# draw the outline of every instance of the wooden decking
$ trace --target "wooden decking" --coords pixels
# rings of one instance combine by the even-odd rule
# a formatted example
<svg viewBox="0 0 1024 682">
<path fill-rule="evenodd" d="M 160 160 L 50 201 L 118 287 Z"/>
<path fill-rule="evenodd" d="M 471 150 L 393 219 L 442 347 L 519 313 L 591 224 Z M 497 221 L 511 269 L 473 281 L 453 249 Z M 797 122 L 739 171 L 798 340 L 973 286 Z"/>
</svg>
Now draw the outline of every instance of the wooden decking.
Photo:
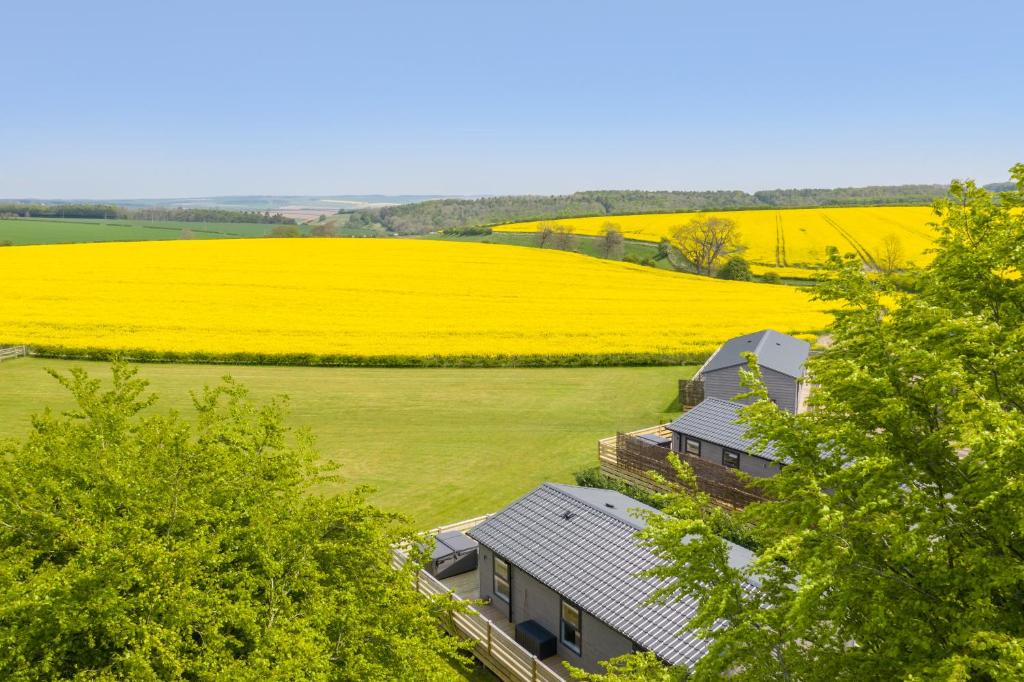
<svg viewBox="0 0 1024 682">
<path fill-rule="evenodd" d="M 517 643 L 514 638 L 514 624 L 509 622 L 506 613 L 488 604 L 478 604 L 454 613 L 450 620 L 443 619 L 442 623 L 453 634 L 475 641 L 474 655 L 503 682 L 561 682 L 569 677 L 558 656 L 541 661 Z M 474 600 L 479 598 L 479 573 L 475 570 L 440 581 L 422 569 L 417 575 L 415 582 L 417 590 L 426 595 L 437 595 L 453 593 L 457 600 Z M 434 535 L 445 530 L 467 530 L 482 522 L 487 517 L 480 517 L 428 531 L 423 535 Z M 393 565 L 397 568 L 406 562 L 405 548 L 397 546 L 394 550 Z"/>
<path fill-rule="evenodd" d="M 441 580 L 444 585 L 458 597 L 469 600 L 479 600 L 479 574 L 477 570 L 473 571 Z M 499 608 L 491 604 L 480 604 L 475 606 L 476 610 L 485 618 L 492 623 L 492 627 L 499 629 L 514 640 L 515 634 L 515 623 L 508 621 L 506 608 Z M 541 660 L 544 664 L 564 679 L 569 679 L 568 674 L 562 663 L 565 659 L 558 655 Z"/>
<path fill-rule="evenodd" d="M 647 473 L 653 470 L 672 483 L 678 480 L 667 458 L 671 449 L 646 442 L 638 437 L 651 434 L 662 436 L 672 435 L 664 424 L 627 433 L 621 433 L 598 441 L 598 459 L 602 473 L 636 487 L 654 492 L 671 492 L 674 487 L 651 480 Z M 679 459 L 693 468 L 698 489 L 708 494 L 716 504 L 729 509 L 743 508 L 749 504 L 767 499 L 762 491 L 739 476 L 735 470 L 685 453 L 677 453 Z"/>
</svg>

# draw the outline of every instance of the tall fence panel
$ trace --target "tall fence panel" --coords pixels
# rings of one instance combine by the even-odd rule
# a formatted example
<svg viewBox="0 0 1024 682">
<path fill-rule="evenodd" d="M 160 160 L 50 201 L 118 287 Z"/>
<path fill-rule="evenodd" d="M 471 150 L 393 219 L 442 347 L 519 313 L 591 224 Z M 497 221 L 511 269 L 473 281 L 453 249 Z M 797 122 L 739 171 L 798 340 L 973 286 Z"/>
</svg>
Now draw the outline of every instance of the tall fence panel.
<svg viewBox="0 0 1024 682">
<path fill-rule="evenodd" d="M 684 380 L 679 380 L 679 402 L 683 411 L 685 412 L 694 407 L 704 400 L 705 395 L 704 390 L 704 384 L 702 380 Z"/>
<path fill-rule="evenodd" d="M 666 491 L 665 487 L 656 485 L 646 474 L 650 471 L 656 472 L 672 483 L 680 482 L 668 459 L 669 449 L 652 444 L 632 434 L 619 433 L 615 436 L 614 446 L 609 438 L 599 443 L 599 456 L 603 470 L 610 475 L 621 478 L 634 485 L 639 485 L 648 489 Z M 706 493 L 719 503 L 729 507 L 740 508 L 757 501 L 763 501 L 767 498 L 762 490 L 740 478 L 734 469 L 690 455 L 677 453 L 681 461 L 687 463 L 694 471 L 698 489 Z"/>
</svg>

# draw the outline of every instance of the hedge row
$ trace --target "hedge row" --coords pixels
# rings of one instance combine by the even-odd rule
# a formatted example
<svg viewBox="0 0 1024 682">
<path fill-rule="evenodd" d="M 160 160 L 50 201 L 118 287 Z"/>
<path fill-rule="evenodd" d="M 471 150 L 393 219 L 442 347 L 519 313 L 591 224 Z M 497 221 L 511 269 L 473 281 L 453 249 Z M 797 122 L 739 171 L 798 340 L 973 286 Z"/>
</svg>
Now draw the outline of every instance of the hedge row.
<svg viewBox="0 0 1024 682">
<path fill-rule="evenodd" d="M 526 355 L 434 355 L 424 356 L 402 355 L 356 355 L 300 353 L 272 354 L 244 352 L 228 353 L 161 351 L 138 349 L 74 348 L 70 347 L 32 345 L 29 350 L 31 355 L 40 357 L 89 360 L 109 360 L 117 358 L 138 362 L 161 363 L 184 363 L 334 367 L 404 367 L 408 368 L 445 367 L 453 368 L 518 367 L 586 367 L 609 366 L 663 366 L 701 363 L 708 354 L 679 353 L 542 354 Z"/>
</svg>

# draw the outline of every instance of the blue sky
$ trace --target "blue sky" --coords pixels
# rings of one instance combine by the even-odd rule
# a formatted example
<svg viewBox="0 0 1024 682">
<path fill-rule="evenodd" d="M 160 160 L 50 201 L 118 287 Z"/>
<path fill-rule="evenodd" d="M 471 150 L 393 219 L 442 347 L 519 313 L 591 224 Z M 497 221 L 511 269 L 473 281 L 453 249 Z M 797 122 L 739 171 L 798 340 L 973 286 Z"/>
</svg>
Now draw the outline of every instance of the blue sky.
<svg viewBox="0 0 1024 682">
<path fill-rule="evenodd" d="M 229 194 L 450 194 L 561 193 L 584 189 L 747 189 L 949 181 L 952 176 L 1004 181 L 1009 166 L 1024 159 L 1024 3 L 864 2 L 476 2 L 145 2 L 56 2 L 33 0 L 4 6 L 0 44 L 0 196 L 116 198 Z"/>
</svg>

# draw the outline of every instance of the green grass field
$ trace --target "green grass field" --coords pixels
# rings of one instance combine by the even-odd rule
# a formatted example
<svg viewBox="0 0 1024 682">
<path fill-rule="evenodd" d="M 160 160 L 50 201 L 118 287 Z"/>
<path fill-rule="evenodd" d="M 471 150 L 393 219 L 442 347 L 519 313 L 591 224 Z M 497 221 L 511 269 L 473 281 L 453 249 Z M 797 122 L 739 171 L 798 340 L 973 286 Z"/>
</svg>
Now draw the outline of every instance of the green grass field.
<svg viewBox="0 0 1024 682">
<path fill-rule="evenodd" d="M 73 219 L 9 218 L 0 220 L 0 243 L 9 242 L 16 245 L 114 241 L 143 241 L 176 239 L 180 238 L 184 229 L 189 229 L 195 239 L 254 237 L 267 235 L 274 226 L 265 224 L 231 223 L 208 223 L 173 221 Z"/>
<path fill-rule="evenodd" d="M 596 464 L 596 439 L 615 433 L 651 425 L 674 417 L 678 378 L 689 378 L 695 367 L 637 367 L 525 369 L 395 369 L 282 367 L 153 364 L 140 366 L 141 375 L 150 381 L 163 409 L 190 410 L 189 392 L 228 373 L 248 386 L 256 397 L 289 394 L 292 425 L 312 429 L 324 458 L 339 463 L 347 484 L 368 484 L 376 488 L 375 503 L 408 514 L 419 527 L 425 528 L 491 512 L 546 480 L 571 482 L 574 471 Z M 105 363 L 21 358 L 0 363 L 0 437 L 22 437 L 29 429 L 29 416 L 47 406 L 64 410 L 71 405 L 64 391 L 43 369 L 84 366 L 93 374 L 107 376 Z"/>
<path fill-rule="evenodd" d="M 432 234 L 415 237 L 421 239 L 502 244 L 508 244 L 522 246 L 536 246 L 536 235 L 531 233 L 520 233 L 496 232 L 488 235 L 454 236 L 437 234 Z M 631 257 L 641 261 L 649 258 L 654 259 L 658 249 L 656 243 L 634 240 L 626 240 L 624 246 L 624 257 Z M 577 235 L 576 240 L 579 253 L 594 257 L 602 257 L 601 252 L 600 238 L 596 237 Z M 655 267 L 668 270 L 673 269 L 667 259 L 655 260 Z"/>
</svg>

